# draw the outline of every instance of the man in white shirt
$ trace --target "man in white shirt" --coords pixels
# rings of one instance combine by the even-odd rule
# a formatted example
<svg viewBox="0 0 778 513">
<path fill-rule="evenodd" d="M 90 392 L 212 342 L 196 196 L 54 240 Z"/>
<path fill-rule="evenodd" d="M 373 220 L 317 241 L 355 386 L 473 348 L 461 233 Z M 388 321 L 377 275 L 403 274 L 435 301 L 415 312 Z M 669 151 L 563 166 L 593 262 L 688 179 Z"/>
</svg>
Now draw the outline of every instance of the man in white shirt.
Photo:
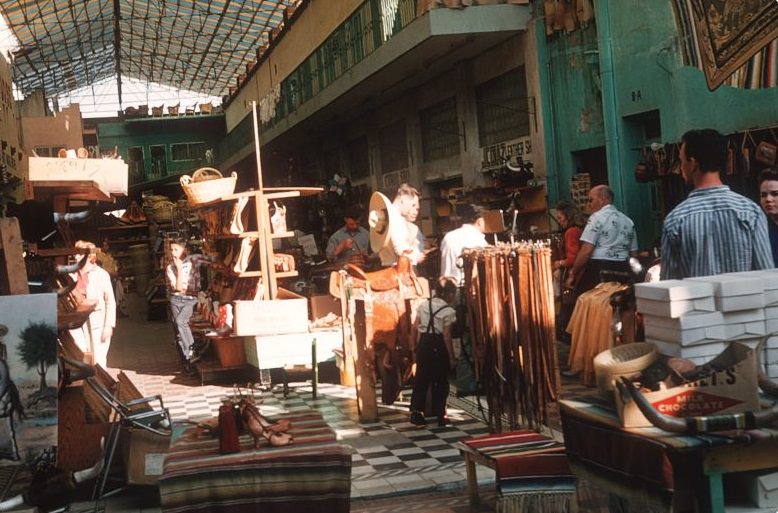
<svg viewBox="0 0 778 513">
<path fill-rule="evenodd" d="M 485 230 L 484 209 L 476 205 L 467 205 L 461 215 L 463 222 L 462 226 L 447 233 L 441 243 L 441 277 L 450 279 L 460 288 L 464 283 L 464 272 L 461 266 L 460 258 L 463 251 L 468 248 L 481 248 L 488 245 L 484 234 Z"/>
<path fill-rule="evenodd" d="M 599 185 L 592 188 L 589 193 L 589 208 L 591 215 L 580 238 L 581 247 L 566 281 L 568 287 L 575 286 L 575 294 L 579 295 L 595 287 L 600 281 L 600 271 L 613 271 L 630 273 L 629 256 L 637 250 L 637 239 L 633 221 L 613 206 L 614 193 L 607 185 Z"/>
<path fill-rule="evenodd" d="M 418 190 L 408 184 L 403 184 L 399 187 L 392 204 L 396 212 L 400 214 L 400 218 L 395 220 L 390 223 L 389 241 L 384 248 L 379 251 L 382 266 L 395 265 L 399 255 L 407 255 L 413 266 L 423 262 L 430 250 L 424 250 L 424 237 L 419 228 L 415 223 L 418 217 L 420 206 L 420 194 Z"/>
</svg>

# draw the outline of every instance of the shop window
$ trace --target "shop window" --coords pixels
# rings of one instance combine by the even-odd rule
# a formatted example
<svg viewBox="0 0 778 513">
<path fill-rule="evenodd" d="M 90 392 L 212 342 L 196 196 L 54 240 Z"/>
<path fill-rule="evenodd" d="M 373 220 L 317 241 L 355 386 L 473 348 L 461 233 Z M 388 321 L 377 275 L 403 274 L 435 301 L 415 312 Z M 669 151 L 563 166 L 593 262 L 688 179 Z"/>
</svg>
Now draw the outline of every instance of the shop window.
<svg viewBox="0 0 778 513">
<path fill-rule="evenodd" d="M 476 87 L 476 95 L 479 133 L 479 145 L 482 147 L 530 135 L 530 122 L 527 96 L 525 68 L 521 66 Z"/>
<path fill-rule="evenodd" d="M 454 96 L 419 112 L 420 118 L 423 160 L 427 162 L 460 154 L 460 137 L 456 101 Z"/>
<path fill-rule="evenodd" d="M 198 160 L 203 160 L 205 157 L 206 146 L 204 142 L 198 142 L 194 143 L 180 143 L 171 145 L 171 156 L 173 161 Z"/>
<path fill-rule="evenodd" d="M 130 177 L 129 179 L 130 183 L 138 183 L 145 180 L 144 165 L 144 152 L 143 147 L 130 147 L 128 150 L 128 170 Z"/>
<path fill-rule="evenodd" d="M 399 170 L 408 168 L 409 164 L 405 121 L 404 119 L 391 125 L 382 128 L 379 132 L 381 159 L 381 172 L 384 174 Z"/>
<path fill-rule="evenodd" d="M 165 147 L 164 145 L 155 145 L 150 147 L 151 159 L 151 171 L 154 179 L 167 176 L 166 156 Z"/>
<path fill-rule="evenodd" d="M 349 166 L 351 179 L 354 180 L 368 177 L 370 174 L 369 155 L 368 146 L 368 140 L 366 136 L 363 136 L 349 143 Z"/>
</svg>

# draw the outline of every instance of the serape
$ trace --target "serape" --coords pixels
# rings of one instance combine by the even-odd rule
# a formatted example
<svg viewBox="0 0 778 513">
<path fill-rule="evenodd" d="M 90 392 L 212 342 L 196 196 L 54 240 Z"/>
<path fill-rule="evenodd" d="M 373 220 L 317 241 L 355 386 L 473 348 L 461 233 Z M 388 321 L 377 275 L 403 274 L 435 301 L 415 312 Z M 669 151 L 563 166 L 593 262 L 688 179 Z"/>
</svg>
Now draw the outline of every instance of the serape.
<svg viewBox="0 0 778 513">
<path fill-rule="evenodd" d="M 351 455 L 349 449 L 338 443 L 333 432 L 317 412 L 279 416 L 290 420 L 294 443 L 284 447 L 272 447 L 262 438 L 259 449 L 253 449 L 253 439 L 246 435 L 240 437 L 241 453 L 219 455 L 219 440 L 214 438 L 197 438 L 195 427 L 188 430 L 174 442 L 165 458 L 163 473 L 159 481 L 162 511 L 166 513 L 228 513 L 249 511 L 263 513 L 306 511 L 348 512 L 350 500 Z"/>
</svg>

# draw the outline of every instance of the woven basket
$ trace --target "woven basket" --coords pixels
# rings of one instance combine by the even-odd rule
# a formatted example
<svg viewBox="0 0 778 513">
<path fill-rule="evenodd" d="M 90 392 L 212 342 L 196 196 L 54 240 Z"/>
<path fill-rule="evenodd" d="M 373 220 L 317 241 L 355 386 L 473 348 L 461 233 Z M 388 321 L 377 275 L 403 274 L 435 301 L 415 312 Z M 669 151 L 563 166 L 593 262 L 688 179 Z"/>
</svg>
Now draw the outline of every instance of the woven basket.
<svg viewBox="0 0 778 513">
<path fill-rule="evenodd" d="M 186 175 L 181 176 L 180 181 L 182 188 L 188 199 L 190 205 L 196 205 L 211 202 L 233 193 L 235 189 L 237 178 L 237 174 L 233 171 L 230 177 L 224 177 L 217 169 L 205 167 L 207 168 L 201 168 L 194 172 L 192 176 Z"/>
<path fill-rule="evenodd" d="M 176 208 L 174 203 L 167 201 L 158 201 L 153 204 L 151 211 L 151 215 L 156 222 L 159 223 L 169 222 L 172 221 L 173 214 L 173 210 Z"/>
<path fill-rule="evenodd" d="M 652 364 L 659 357 L 656 346 L 650 343 L 640 342 L 621 345 L 602 352 L 595 356 L 593 362 L 596 378 L 597 386 L 600 392 L 607 395 L 613 390 L 613 381 L 622 376 L 628 377 L 639 373 Z"/>
</svg>

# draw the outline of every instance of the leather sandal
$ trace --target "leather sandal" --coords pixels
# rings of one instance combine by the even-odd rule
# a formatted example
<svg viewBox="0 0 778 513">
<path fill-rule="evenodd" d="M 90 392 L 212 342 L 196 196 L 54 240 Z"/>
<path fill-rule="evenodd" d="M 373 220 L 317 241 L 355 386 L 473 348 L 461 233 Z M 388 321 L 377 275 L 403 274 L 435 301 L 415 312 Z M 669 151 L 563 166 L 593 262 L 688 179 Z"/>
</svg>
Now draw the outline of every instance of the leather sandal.
<svg viewBox="0 0 778 513">
<path fill-rule="evenodd" d="M 237 274 L 245 272 L 251 259 L 257 238 L 252 237 L 246 237 L 242 239 L 240 251 L 236 260 L 233 270 Z"/>
</svg>

